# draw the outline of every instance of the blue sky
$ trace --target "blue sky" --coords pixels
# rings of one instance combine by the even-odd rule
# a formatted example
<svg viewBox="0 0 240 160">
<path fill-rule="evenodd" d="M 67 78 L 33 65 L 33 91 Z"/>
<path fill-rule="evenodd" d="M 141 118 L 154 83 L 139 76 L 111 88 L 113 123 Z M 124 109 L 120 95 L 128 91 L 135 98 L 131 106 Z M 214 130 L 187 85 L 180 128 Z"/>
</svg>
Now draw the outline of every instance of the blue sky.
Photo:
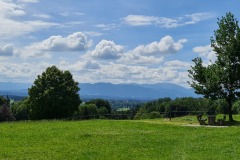
<svg viewBox="0 0 240 160">
<path fill-rule="evenodd" d="M 202 57 L 206 65 L 215 59 L 215 54 L 210 46 L 210 37 L 214 35 L 214 31 L 218 28 L 216 19 L 226 15 L 226 12 L 232 12 L 239 21 L 240 19 L 240 12 L 239 14 L 240 1 L 232 0 L 210 0 L 206 1 L 192 0 L 170 0 L 166 1 L 160 0 L 80 0 L 0 0 L 0 81 L 21 82 L 28 82 L 32 83 L 36 77 L 44 71 L 47 67 L 54 65 L 63 70 L 69 70 L 73 75 L 75 80 L 81 83 L 112 82 L 110 83 L 160 83 L 164 82 L 173 83 L 188 87 L 187 81 L 189 80 L 187 71 L 192 64 L 191 60 L 196 57 Z"/>
</svg>

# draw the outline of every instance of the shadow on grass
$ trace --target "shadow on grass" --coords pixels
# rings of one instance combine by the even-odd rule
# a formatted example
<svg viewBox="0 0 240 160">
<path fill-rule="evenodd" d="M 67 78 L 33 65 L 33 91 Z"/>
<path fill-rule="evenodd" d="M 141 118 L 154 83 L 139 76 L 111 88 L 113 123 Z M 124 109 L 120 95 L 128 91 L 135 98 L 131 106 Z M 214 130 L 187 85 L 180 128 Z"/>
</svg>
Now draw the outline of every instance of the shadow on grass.
<svg viewBox="0 0 240 160">
<path fill-rule="evenodd" d="M 232 121 L 225 121 L 225 125 L 228 126 L 240 126 L 240 121 L 234 121 L 236 120 Z"/>
</svg>

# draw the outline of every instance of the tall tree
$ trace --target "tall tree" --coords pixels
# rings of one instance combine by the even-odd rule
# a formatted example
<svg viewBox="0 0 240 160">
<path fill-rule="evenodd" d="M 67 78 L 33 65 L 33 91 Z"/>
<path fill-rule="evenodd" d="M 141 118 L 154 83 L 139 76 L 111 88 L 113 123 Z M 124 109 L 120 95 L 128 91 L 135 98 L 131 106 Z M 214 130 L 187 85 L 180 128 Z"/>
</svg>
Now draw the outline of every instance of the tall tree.
<svg viewBox="0 0 240 160">
<path fill-rule="evenodd" d="M 72 76 L 69 71 L 63 71 L 59 70 L 56 66 L 52 66 L 47 68 L 45 72 L 42 73 L 42 75 L 38 75 L 38 78 L 34 82 L 33 86 L 29 90 L 29 96 L 28 103 L 30 110 L 30 119 L 53 119 L 66 118 L 73 115 L 74 111 L 78 110 L 78 107 L 81 102 L 78 92 L 79 90 L 78 83 L 74 81 Z"/>
<path fill-rule="evenodd" d="M 206 98 L 219 99 L 225 99 L 228 103 L 228 108 L 229 120 L 233 122 L 232 111 L 232 105 L 236 98 L 240 96 L 240 35 L 240 30 L 237 19 L 235 18 L 233 14 L 229 12 L 225 16 L 218 20 L 218 24 L 219 28 L 214 33 L 214 37 L 211 37 L 211 45 L 217 56 L 217 60 L 213 63 L 209 65 L 204 65 L 202 59 L 198 57 L 199 58 L 192 59 L 196 66 L 192 66 L 189 72 L 189 76 L 193 81 L 188 83 L 195 89 L 196 93 L 204 95 Z"/>
</svg>

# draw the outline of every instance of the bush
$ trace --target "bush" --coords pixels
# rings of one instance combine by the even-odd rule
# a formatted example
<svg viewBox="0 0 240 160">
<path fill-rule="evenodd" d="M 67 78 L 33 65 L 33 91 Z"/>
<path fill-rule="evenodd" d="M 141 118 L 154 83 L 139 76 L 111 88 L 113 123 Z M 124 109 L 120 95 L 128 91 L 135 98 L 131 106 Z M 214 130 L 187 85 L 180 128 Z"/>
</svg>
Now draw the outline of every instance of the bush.
<svg viewBox="0 0 240 160">
<path fill-rule="evenodd" d="M 156 111 L 154 111 L 150 113 L 149 116 L 150 119 L 161 118 L 162 117 L 160 113 Z"/>
</svg>

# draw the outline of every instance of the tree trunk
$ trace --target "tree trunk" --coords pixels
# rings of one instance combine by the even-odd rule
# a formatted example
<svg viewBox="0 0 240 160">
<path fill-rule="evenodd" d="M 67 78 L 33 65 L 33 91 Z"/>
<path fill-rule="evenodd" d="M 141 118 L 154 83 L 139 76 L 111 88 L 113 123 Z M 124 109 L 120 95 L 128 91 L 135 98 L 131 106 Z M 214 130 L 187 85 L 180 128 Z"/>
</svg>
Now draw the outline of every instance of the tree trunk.
<svg viewBox="0 0 240 160">
<path fill-rule="evenodd" d="M 228 100 L 228 110 L 229 118 L 230 123 L 231 122 L 235 121 L 233 120 L 232 111 L 232 107 L 233 103 L 232 105 L 232 100 Z"/>
</svg>

